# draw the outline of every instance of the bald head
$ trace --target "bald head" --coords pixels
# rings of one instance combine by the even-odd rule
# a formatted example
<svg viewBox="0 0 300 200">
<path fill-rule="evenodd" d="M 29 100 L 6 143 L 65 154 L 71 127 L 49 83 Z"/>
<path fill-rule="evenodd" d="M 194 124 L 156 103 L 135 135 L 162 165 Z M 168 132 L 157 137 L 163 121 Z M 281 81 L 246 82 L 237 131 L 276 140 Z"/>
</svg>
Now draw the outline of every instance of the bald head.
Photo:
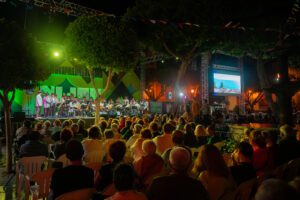
<svg viewBox="0 0 300 200">
<path fill-rule="evenodd" d="M 181 147 L 175 147 L 170 151 L 169 163 L 172 169 L 176 172 L 185 172 L 188 168 L 190 163 L 191 157 L 190 159 L 190 154 L 185 148 Z"/>
<path fill-rule="evenodd" d="M 145 154 L 147 155 L 151 155 L 155 154 L 156 150 L 156 146 L 154 142 L 150 139 L 148 139 L 144 141 L 142 145 L 142 149 Z"/>
</svg>

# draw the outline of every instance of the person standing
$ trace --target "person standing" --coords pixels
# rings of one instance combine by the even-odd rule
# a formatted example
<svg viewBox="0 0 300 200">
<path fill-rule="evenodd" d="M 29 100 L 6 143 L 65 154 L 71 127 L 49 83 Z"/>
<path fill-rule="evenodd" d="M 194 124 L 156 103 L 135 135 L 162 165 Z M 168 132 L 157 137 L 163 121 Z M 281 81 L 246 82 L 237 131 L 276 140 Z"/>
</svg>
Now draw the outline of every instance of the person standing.
<svg viewBox="0 0 300 200">
<path fill-rule="evenodd" d="M 51 98 L 48 94 L 48 92 L 46 92 L 45 97 L 43 99 L 44 113 L 44 117 L 48 117 L 50 113 Z"/>
<path fill-rule="evenodd" d="M 57 95 L 53 93 L 52 93 L 50 98 L 51 100 L 51 104 L 49 105 L 51 105 L 50 109 L 50 113 L 51 117 L 55 117 L 56 111 L 56 106 L 59 102 L 58 101 Z"/>
<path fill-rule="evenodd" d="M 42 105 L 43 107 L 43 103 L 42 92 L 40 91 L 38 91 L 38 93 L 36 97 L 36 101 L 35 105 L 36 111 L 36 118 L 39 118 L 40 116 L 40 112 Z"/>
</svg>

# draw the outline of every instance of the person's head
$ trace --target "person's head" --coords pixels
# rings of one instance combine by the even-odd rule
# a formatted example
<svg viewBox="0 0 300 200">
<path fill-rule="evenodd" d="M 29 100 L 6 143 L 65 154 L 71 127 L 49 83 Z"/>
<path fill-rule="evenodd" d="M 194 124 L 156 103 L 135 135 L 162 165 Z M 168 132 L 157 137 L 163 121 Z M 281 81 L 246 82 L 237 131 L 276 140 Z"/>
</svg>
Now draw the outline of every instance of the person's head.
<svg viewBox="0 0 300 200">
<path fill-rule="evenodd" d="M 104 120 L 100 121 L 100 122 L 99 126 L 102 132 L 108 127 L 108 123 Z"/>
<path fill-rule="evenodd" d="M 31 131 L 28 135 L 28 139 L 31 141 L 38 141 L 40 138 L 40 133 L 37 131 Z"/>
<path fill-rule="evenodd" d="M 178 130 L 174 130 L 172 134 L 172 141 L 175 146 L 182 146 L 184 143 L 184 133 L 182 131 Z"/>
<path fill-rule="evenodd" d="M 43 123 L 40 121 L 38 122 L 34 125 L 34 130 L 37 131 L 42 130 L 43 126 Z"/>
<path fill-rule="evenodd" d="M 280 135 L 281 139 L 291 138 L 295 138 L 296 136 L 296 131 L 290 126 L 286 124 L 286 125 L 281 126 L 280 129 Z"/>
<path fill-rule="evenodd" d="M 136 122 L 142 126 L 144 126 L 145 123 L 144 123 L 143 119 L 140 119 Z"/>
<path fill-rule="evenodd" d="M 152 138 L 152 134 L 150 130 L 151 129 L 145 128 L 143 130 L 142 128 L 141 134 L 141 138 L 147 139 L 151 139 Z"/>
<path fill-rule="evenodd" d="M 277 143 L 278 135 L 279 135 L 277 131 L 273 130 L 266 130 L 268 131 L 263 131 L 262 134 L 265 139 L 266 145 L 268 146 L 272 146 L 276 144 Z"/>
<path fill-rule="evenodd" d="M 172 170 L 176 173 L 186 173 L 188 169 L 191 162 L 191 159 L 190 154 L 185 148 L 181 147 L 175 147 L 171 150 L 169 158 L 169 164 Z"/>
<path fill-rule="evenodd" d="M 119 125 L 116 123 L 112 123 L 111 125 L 111 129 L 114 133 L 118 133 L 119 131 Z"/>
<path fill-rule="evenodd" d="M 211 144 L 207 144 L 200 147 L 198 156 L 195 162 L 195 165 L 197 169 L 205 168 L 208 172 L 209 173 L 216 176 L 225 177 L 227 178 L 229 175 L 229 171 L 223 158 L 221 153 L 216 146 L 215 146 Z"/>
<path fill-rule="evenodd" d="M 109 139 L 114 138 L 114 133 L 111 129 L 107 129 L 104 131 L 105 139 Z"/>
<path fill-rule="evenodd" d="M 152 133 L 153 132 L 158 132 L 159 131 L 159 127 L 157 123 L 153 121 L 152 121 L 149 126 L 149 127 Z"/>
<path fill-rule="evenodd" d="M 70 121 L 69 120 L 65 120 L 62 124 L 62 128 L 69 128 L 70 126 Z"/>
<path fill-rule="evenodd" d="M 185 125 L 185 119 L 182 117 L 180 117 L 178 122 L 179 122 L 180 125 Z"/>
<path fill-rule="evenodd" d="M 132 121 L 130 120 L 126 120 L 125 125 L 127 127 L 131 127 L 132 123 Z"/>
<path fill-rule="evenodd" d="M 53 122 L 53 126 L 56 127 L 60 127 L 61 125 L 61 121 L 59 119 L 55 119 Z"/>
<path fill-rule="evenodd" d="M 132 167 L 129 164 L 119 163 L 114 170 L 113 177 L 113 181 L 114 185 L 118 192 L 119 191 L 123 191 L 132 190 L 134 186 L 135 174 L 135 173 Z"/>
<path fill-rule="evenodd" d="M 61 132 L 60 134 L 60 138 L 61 142 L 64 142 L 65 143 L 69 141 L 73 136 L 72 130 L 68 128 L 64 128 Z"/>
<path fill-rule="evenodd" d="M 133 133 L 136 134 L 140 134 L 143 127 L 141 127 L 143 126 L 139 124 L 135 124 L 133 129 Z"/>
<path fill-rule="evenodd" d="M 66 148 L 66 156 L 69 160 L 73 162 L 74 161 L 81 161 L 84 153 L 83 147 L 81 143 L 77 140 L 71 140 L 67 143 Z"/>
<path fill-rule="evenodd" d="M 79 125 L 75 123 L 74 122 L 71 126 L 71 129 L 74 135 L 78 133 L 79 129 Z"/>
<path fill-rule="evenodd" d="M 101 139 L 101 133 L 100 135 L 101 131 L 100 128 L 98 126 L 94 126 L 90 128 L 88 134 L 89 138 L 94 139 Z"/>
<path fill-rule="evenodd" d="M 150 139 L 146 139 L 148 140 L 143 141 L 142 145 L 142 149 L 145 154 L 148 155 L 152 155 L 156 153 L 156 146 L 154 142 Z"/>
<path fill-rule="evenodd" d="M 290 186 L 285 182 L 281 180 L 277 179 L 268 179 L 264 181 L 263 181 L 261 185 L 259 187 L 255 195 L 255 200 L 296 200 L 300 198 L 299 194 Z"/>
<path fill-rule="evenodd" d="M 112 158 L 115 163 L 121 162 L 123 159 L 125 155 L 126 151 L 126 145 L 123 141 L 117 140 L 119 141 L 116 141 L 110 145 L 109 150 L 109 154 L 111 158 Z"/>
<path fill-rule="evenodd" d="M 81 119 L 80 120 L 79 119 L 77 123 L 80 129 L 84 129 L 85 127 L 85 121 Z"/>
<path fill-rule="evenodd" d="M 25 127 L 29 129 L 31 128 L 31 122 L 29 120 L 25 120 L 23 123 L 23 127 Z"/>
<path fill-rule="evenodd" d="M 197 125 L 195 129 L 194 133 L 196 137 L 202 136 L 206 136 L 206 134 L 205 129 L 203 125 Z"/>
<path fill-rule="evenodd" d="M 51 125 L 51 122 L 48 120 L 46 120 L 43 124 L 43 128 L 47 130 L 48 130 Z"/>
<path fill-rule="evenodd" d="M 215 126 L 213 125 L 209 125 L 206 129 L 206 134 L 209 136 L 214 136 L 215 134 Z"/>
<path fill-rule="evenodd" d="M 174 127 L 171 123 L 167 123 L 163 125 L 163 130 L 165 134 L 171 134 L 175 128 Z"/>
<path fill-rule="evenodd" d="M 235 152 L 234 150 L 233 156 L 234 160 L 239 163 L 244 162 L 250 162 L 252 161 L 253 153 L 253 149 L 251 145 L 247 142 L 240 142 L 237 146 Z"/>
<path fill-rule="evenodd" d="M 251 130 L 250 137 L 250 143 L 253 147 L 254 146 L 261 148 L 265 148 L 266 144 L 265 139 L 262 135 L 261 131 L 257 130 L 253 130 L 252 132 Z"/>
<path fill-rule="evenodd" d="M 184 127 L 185 133 L 188 134 L 186 133 L 190 134 L 193 134 L 193 128 L 191 123 L 187 123 Z"/>
</svg>

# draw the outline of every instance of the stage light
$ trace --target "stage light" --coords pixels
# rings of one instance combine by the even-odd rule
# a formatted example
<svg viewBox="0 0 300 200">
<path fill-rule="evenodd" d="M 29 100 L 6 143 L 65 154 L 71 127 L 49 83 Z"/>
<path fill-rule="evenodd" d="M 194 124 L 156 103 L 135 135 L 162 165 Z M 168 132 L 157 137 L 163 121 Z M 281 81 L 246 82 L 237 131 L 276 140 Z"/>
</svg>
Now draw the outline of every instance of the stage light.
<svg viewBox="0 0 300 200">
<path fill-rule="evenodd" d="M 165 63 L 165 61 L 163 60 L 161 60 L 161 63 Z"/>
<path fill-rule="evenodd" d="M 193 94 L 195 92 L 194 89 L 191 89 L 191 93 Z"/>
<path fill-rule="evenodd" d="M 54 57 L 57 58 L 61 55 L 60 54 L 58 51 L 54 51 L 53 54 Z"/>
<path fill-rule="evenodd" d="M 184 96 L 183 92 L 181 92 L 179 93 L 180 97 L 183 97 Z"/>
<path fill-rule="evenodd" d="M 76 62 L 79 60 L 76 58 L 72 59 Z"/>
<path fill-rule="evenodd" d="M 179 59 L 179 57 L 174 58 L 178 61 Z"/>
</svg>

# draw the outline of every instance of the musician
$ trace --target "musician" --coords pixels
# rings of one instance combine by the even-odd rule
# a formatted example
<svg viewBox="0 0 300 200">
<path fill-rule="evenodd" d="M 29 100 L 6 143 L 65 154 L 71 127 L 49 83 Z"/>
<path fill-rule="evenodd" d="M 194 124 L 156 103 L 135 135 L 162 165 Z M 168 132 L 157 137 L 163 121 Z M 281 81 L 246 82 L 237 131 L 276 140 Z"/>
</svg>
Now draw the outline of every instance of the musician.
<svg viewBox="0 0 300 200">
<path fill-rule="evenodd" d="M 129 100 L 127 96 L 125 96 L 124 99 L 124 104 L 127 105 L 129 104 Z"/>
<path fill-rule="evenodd" d="M 50 114 L 52 117 L 55 117 L 56 111 L 56 107 L 59 102 L 56 94 L 52 93 L 51 95 Z"/>
<path fill-rule="evenodd" d="M 43 103 L 42 92 L 40 91 L 38 91 L 38 94 L 36 96 L 36 101 L 35 105 L 36 111 L 36 118 L 39 118 L 40 116 L 40 111 L 43 105 Z"/>
<path fill-rule="evenodd" d="M 49 92 L 46 92 L 45 97 L 43 99 L 44 113 L 44 117 L 48 117 L 50 114 L 51 99 L 51 98 L 48 93 Z"/>
<path fill-rule="evenodd" d="M 81 109 L 82 113 L 81 111 L 81 116 L 86 116 L 88 112 L 88 105 L 89 103 L 86 97 L 85 96 L 81 102 Z"/>
<path fill-rule="evenodd" d="M 60 116 L 63 116 L 63 114 L 65 106 L 66 100 L 66 95 L 64 92 L 59 102 L 59 107 L 58 105 L 59 109 L 59 112 Z"/>
</svg>

